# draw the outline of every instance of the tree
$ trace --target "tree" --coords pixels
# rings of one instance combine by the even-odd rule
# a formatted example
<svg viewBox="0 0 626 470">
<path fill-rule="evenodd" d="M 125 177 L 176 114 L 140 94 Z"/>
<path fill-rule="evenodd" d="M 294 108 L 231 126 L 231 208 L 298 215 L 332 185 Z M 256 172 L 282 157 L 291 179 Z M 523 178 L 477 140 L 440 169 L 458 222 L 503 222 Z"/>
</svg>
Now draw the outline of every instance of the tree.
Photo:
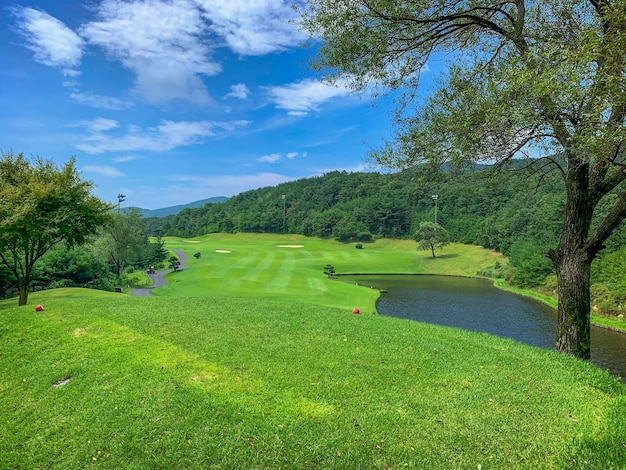
<svg viewBox="0 0 626 470">
<path fill-rule="evenodd" d="M 139 213 L 136 209 L 130 209 L 121 213 L 111 213 L 112 222 L 103 230 L 103 234 L 97 242 L 97 249 L 107 261 L 113 273 L 119 278 L 121 277 L 125 268 L 135 263 L 150 264 L 143 259 L 149 250 L 149 244 L 144 225 Z"/>
<path fill-rule="evenodd" d="M 425 250 L 431 249 L 432 257 L 435 258 L 435 249 L 440 249 L 450 244 L 450 238 L 447 230 L 437 223 L 431 222 L 421 222 L 414 238 L 418 243 L 418 249 Z"/>
<path fill-rule="evenodd" d="M 2 154 L 0 161 L 0 260 L 12 273 L 15 278 L 19 292 L 19 305 L 26 305 L 29 287 L 33 279 L 33 269 L 38 260 L 51 248 L 63 242 L 69 246 L 80 245 L 101 226 L 108 222 L 111 206 L 91 194 L 94 184 L 81 179 L 75 167 L 74 157 L 60 169 L 51 162 L 38 158 L 31 162 L 24 158 L 23 154 L 14 155 L 10 154 Z"/>
<path fill-rule="evenodd" d="M 335 268 L 331 265 L 326 265 L 324 268 L 324 273 L 328 278 L 332 278 L 335 274 Z"/>
<path fill-rule="evenodd" d="M 107 268 L 104 260 L 96 255 L 91 247 L 87 244 L 69 249 L 64 244 L 60 244 L 48 251 L 41 259 L 37 267 L 40 274 L 35 276 L 35 282 L 40 284 L 42 288 L 75 287 L 84 287 L 107 290 L 112 290 L 114 278 Z"/>
<path fill-rule="evenodd" d="M 168 259 L 170 269 L 177 271 L 180 267 L 180 261 L 178 257 L 174 255 L 173 255 Z"/>
<path fill-rule="evenodd" d="M 429 0 L 309 0 L 303 15 L 303 26 L 314 36 L 324 39 L 315 64 L 332 81 L 346 83 L 358 90 L 375 83 L 393 90 L 403 90 L 404 103 L 414 103 L 421 72 L 429 59 L 451 56 L 457 64 L 450 65 L 437 90 L 417 107 L 415 115 L 408 115 L 400 101 L 396 139 L 373 154 L 375 161 L 387 167 L 404 168 L 425 163 L 425 168 L 435 168 L 445 163 L 486 162 L 500 164 L 524 155 L 559 155 L 545 158 L 540 169 L 554 168 L 562 176 L 566 189 L 565 211 L 559 244 L 547 253 L 555 268 L 558 283 L 557 350 L 588 360 L 590 356 L 590 266 L 610 234 L 626 216 L 625 126 L 626 108 L 626 0 L 506 0 L 502 1 L 472 0 L 433 1 Z M 596 207 L 612 191 L 619 195 L 605 216 L 595 225 L 591 225 Z"/>
<path fill-rule="evenodd" d="M 167 249 L 165 247 L 165 243 L 162 238 L 160 231 L 155 240 L 149 243 L 148 250 L 148 264 L 157 264 L 161 263 L 167 259 L 168 253 Z"/>
</svg>

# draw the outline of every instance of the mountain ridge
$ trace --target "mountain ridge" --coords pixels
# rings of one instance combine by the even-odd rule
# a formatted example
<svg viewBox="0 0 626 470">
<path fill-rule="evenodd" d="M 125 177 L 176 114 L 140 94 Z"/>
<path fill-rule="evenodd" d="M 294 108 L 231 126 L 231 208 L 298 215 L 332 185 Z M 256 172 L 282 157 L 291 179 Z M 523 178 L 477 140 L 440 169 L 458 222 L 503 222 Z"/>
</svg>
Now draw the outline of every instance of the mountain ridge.
<svg viewBox="0 0 626 470">
<path fill-rule="evenodd" d="M 159 218 L 177 214 L 183 210 L 189 208 L 195 208 L 204 206 L 206 204 L 212 204 L 225 202 L 229 198 L 222 196 L 214 197 L 191 202 L 187 204 L 183 204 L 156 209 L 145 209 L 137 207 L 133 207 L 131 208 L 137 210 L 142 218 L 147 218 L 154 217 Z"/>
</svg>

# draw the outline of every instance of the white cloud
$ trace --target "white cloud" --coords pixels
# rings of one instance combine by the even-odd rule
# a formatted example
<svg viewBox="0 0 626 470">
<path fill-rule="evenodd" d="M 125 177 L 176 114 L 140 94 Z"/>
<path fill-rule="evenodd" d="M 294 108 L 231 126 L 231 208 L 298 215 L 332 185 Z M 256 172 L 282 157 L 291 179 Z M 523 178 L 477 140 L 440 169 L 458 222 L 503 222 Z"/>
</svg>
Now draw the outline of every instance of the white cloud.
<svg viewBox="0 0 626 470">
<path fill-rule="evenodd" d="M 90 133 L 98 133 L 108 131 L 119 127 L 119 123 L 114 120 L 106 118 L 95 118 L 97 119 L 89 120 L 77 121 L 70 124 L 68 127 L 83 127 L 87 129 Z"/>
<path fill-rule="evenodd" d="M 119 127 L 118 122 L 108 119 L 100 118 L 93 121 L 81 121 L 73 124 L 74 127 L 85 127 L 89 133 L 81 137 L 81 141 L 75 148 L 93 154 L 99 154 L 105 152 L 152 151 L 168 151 L 180 146 L 187 146 L 202 142 L 204 138 L 239 129 L 249 125 L 248 121 L 215 122 L 211 121 L 172 121 L 164 120 L 158 125 L 144 130 L 136 126 L 128 126 L 124 132 L 113 134 L 107 132 Z"/>
<path fill-rule="evenodd" d="M 78 103 L 100 109 L 121 110 L 128 109 L 134 106 L 132 102 L 112 97 L 108 97 L 87 92 L 74 92 L 69 95 L 71 99 Z"/>
<path fill-rule="evenodd" d="M 305 35 L 300 31 L 297 23 L 298 15 L 292 7 L 294 2 L 290 0 L 195 0 L 197 4 L 203 11 L 205 16 L 210 22 L 212 30 L 224 39 L 230 49 L 241 55 L 262 55 L 292 47 L 305 39 Z"/>
<path fill-rule="evenodd" d="M 272 153 L 258 158 L 257 161 L 261 162 L 270 163 L 274 163 L 280 160 L 284 155 L 280 153 Z M 306 157 L 307 153 L 306 152 L 302 153 L 296 152 L 290 152 L 286 154 L 285 153 L 284 157 L 288 159 L 292 160 L 299 156 Z"/>
<path fill-rule="evenodd" d="M 176 179 L 183 184 L 174 188 L 176 192 L 181 191 L 189 196 L 181 200 L 191 201 L 218 195 L 229 197 L 251 189 L 257 189 L 262 187 L 273 186 L 286 182 L 295 180 L 299 178 L 268 172 L 245 175 L 218 175 L 210 177 L 181 176 Z"/>
<path fill-rule="evenodd" d="M 27 7 L 16 7 L 12 10 L 19 20 L 18 29 L 19 33 L 25 38 L 27 48 L 34 52 L 34 59 L 38 62 L 46 65 L 63 69 L 68 76 L 75 76 L 80 73 L 74 69 L 80 64 L 83 53 L 84 41 L 62 22 L 45 12 Z"/>
<path fill-rule="evenodd" d="M 341 86 L 332 86 L 316 80 L 304 80 L 299 82 L 282 86 L 267 88 L 270 100 L 277 108 L 287 110 L 289 115 L 296 116 L 303 116 L 312 111 L 318 111 L 322 104 L 335 98 L 348 96 L 353 93 L 349 88 Z"/>
<path fill-rule="evenodd" d="M 113 158 L 114 163 L 124 163 L 140 159 L 144 158 L 142 157 L 130 155 L 125 155 L 127 156 L 122 156 Z"/>
<path fill-rule="evenodd" d="M 101 47 L 109 60 L 116 61 L 135 75 L 134 91 L 149 103 L 158 104 L 179 100 L 205 105 L 212 102 L 202 77 L 217 75 L 223 68 L 212 56 L 215 48 L 227 46 L 236 53 L 243 55 L 263 55 L 295 46 L 306 38 L 298 26 L 298 15 L 292 7 L 293 0 L 102 0 L 94 3 L 95 20 L 84 23 L 76 32 L 46 12 L 26 7 L 14 7 L 13 11 L 18 19 L 18 30 L 26 40 L 25 46 L 33 51 L 38 62 L 63 69 L 64 73 L 72 79 L 80 75 L 79 66 L 87 46 Z M 75 90 L 70 98 L 79 103 L 106 109 L 128 109 L 130 102 Z M 250 93 L 245 84 L 235 84 L 226 97 L 246 100 Z M 304 111 L 296 109 L 291 111 L 295 115 Z"/>
<path fill-rule="evenodd" d="M 272 154 L 266 155 L 261 157 L 256 160 L 260 162 L 270 163 L 274 163 L 280 160 L 282 156 L 278 153 L 274 153 Z"/>
<path fill-rule="evenodd" d="M 221 65 L 209 59 L 214 45 L 209 44 L 207 26 L 193 0 L 178 0 L 174 2 L 161 0 L 148 0 L 129 2 L 122 0 L 103 0 L 97 10 L 99 20 L 83 25 L 79 32 L 89 43 L 102 47 L 110 57 L 121 62 L 124 66 L 136 74 L 135 90 L 150 103 L 162 103 L 177 99 L 206 104 L 210 99 L 200 77 L 204 75 L 215 75 L 221 71 Z"/>
<path fill-rule="evenodd" d="M 250 92 L 246 85 L 242 83 L 243 84 L 236 84 L 231 86 L 231 91 L 225 95 L 225 99 L 230 97 L 246 100 Z"/>
<path fill-rule="evenodd" d="M 114 177 L 116 178 L 125 176 L 124 173 L 111 166 L 103 166 L 87 165 L 82 167 L 82 171 L 86 173 L 95 173 L 103 176 L 110 177 Z"/>
</svg>

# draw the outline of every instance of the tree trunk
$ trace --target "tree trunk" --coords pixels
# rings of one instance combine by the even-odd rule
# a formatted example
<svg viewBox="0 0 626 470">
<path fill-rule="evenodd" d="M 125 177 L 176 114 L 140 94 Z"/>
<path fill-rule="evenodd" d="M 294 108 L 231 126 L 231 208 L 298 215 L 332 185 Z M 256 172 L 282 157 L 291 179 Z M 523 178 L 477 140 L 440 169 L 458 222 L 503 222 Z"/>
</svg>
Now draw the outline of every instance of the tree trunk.
<svg viewBox="0 0 626 470">
<path fill-rule="evenodd" d="M 23 306 L 27 304 L 28 296 L 28 286 L 19 286 L 19 297 L 18 306 Z"/>
<path fill-rule="evenodd" d="M 557 257 L 555 263 L 558 285 L 558 311 L 556 341 L 555 350 L 586 360 L 590 360 L 590 349 L 591 345 L 590 338 L 590 274 L 591 262 L 584 251 L 570 253 L 566 252 Z"/>
<path fill-rule="evenodd" d="M 595 201 L 589 190 L 589 167 L 586 161 L 575 158 L 568 158 L 568 173 L 566 179 L 566 200 L 563 229 L 557 250 L 551 250 L 549 254 L 556 271 L 558 291 L 558 308 L 556 341 L 555 350 L 586 360 L 590 360 L 590 280 L 591 264 L 595 255 L 589 249 L 587 245 Z"/>
</svg>

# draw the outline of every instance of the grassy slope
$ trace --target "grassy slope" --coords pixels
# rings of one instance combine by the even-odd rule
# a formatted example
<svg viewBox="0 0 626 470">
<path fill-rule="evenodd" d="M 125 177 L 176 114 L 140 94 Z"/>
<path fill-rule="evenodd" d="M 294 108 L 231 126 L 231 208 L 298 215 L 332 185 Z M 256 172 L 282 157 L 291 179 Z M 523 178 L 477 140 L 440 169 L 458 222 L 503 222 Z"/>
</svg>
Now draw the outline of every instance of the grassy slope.
<svg viewBox="0 0 626 470">
<path fill-rule="evenodd" d="M 626 463 L 625 397 L 623 386 L 593 366 L 554 353 L 489 336 L 374 315 L 353 315 L 342 309 L 255 299 L 137 298 L 71 288 L 34 294 L 32 300 L 46 304 L 46 311 L 35 314 L 31 307 L 1 309 L 0 337 L 2 356 L 0 364 L 0 468 L 338 468 L 488 468 L 618 468 Z M 53 383 L 70 376 L 68 384 L 55 388 Z"/>
<path fill-rule="evenodd" d="M 493 254 L 463 246 L 449 247 L 437 261 L 398 242 L 378 242 L 360 251 L 351 246 L 301 238 L 240 235 L 207 237 L 194 244 L 170 239 L 167 246 L 202 253 L 201 260 L 190 259 L 190 269 L 171 275 L 172 285 L 156 291 L 161 295 L 146 299 L 79 289 L 62 289 L 32 294 L 29 307 L 16 308 L 13 301 L 0 303 L 0 468 L 399 468 L 555 468 L 623 468 L 626 464 L 626 398 L 623 385 L 590 364 L 499 338 L 376 315 L 353 315 L 346 309 L 373 296 L 371 290 L 323 278 L 322 266 L 333 263 L 339 272 L 415 272 L 438 269 L 442 274 L 474 274 L 477 258 L 492 266 Z M 283 270 L 281 283 L 272 286 L 272 276 Z M 304 244 L 305 248 L 277 248 L 278 244 Z M 44 303 L 44 313 L 34 313 L 32 304 Z M 72 380 L 59 388 L 52 385 L 70 375 Z M 230 254 L 215 253 L 216 248 L 233 250 Z"/>
</svg>

